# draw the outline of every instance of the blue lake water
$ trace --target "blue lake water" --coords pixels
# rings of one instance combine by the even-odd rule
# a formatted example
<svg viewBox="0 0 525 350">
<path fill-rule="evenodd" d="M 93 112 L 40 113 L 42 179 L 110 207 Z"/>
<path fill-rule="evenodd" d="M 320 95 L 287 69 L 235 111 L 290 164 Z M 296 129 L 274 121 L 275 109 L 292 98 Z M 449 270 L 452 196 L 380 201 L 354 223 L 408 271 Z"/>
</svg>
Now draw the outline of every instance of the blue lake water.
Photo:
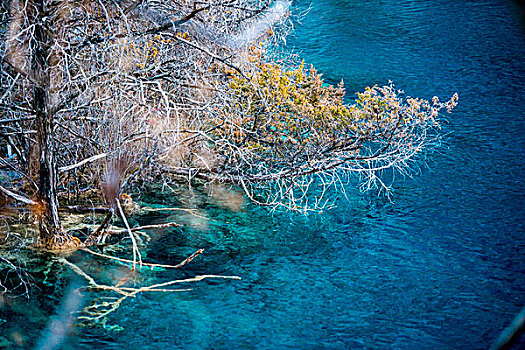
<svg viewBox="0 0 525 350">
<path fill-rule="evenodd" d="M 331 84 L 343 79 L 350 95 L 369 85 L 393 82 L 411 96 L 430 98 L 435 95 L 445 98 L 458 91 L 461 102 L 442 129 L 447 135 L 444 147 L 427 158 L 428 166 L 412 179 L 398 179 L 392 200 L 350 190 L 348 199 L 337 197 L 337 208 L 319 215 L 302 216 L 288 213 L 272 214 L 248 204 L 240 213 L 225 210 L 198 193 L 179 198 L 160 196 L 160 204 L 199 207 L 204 218 L 187 215 L 159 216 L 159 223 L 171 219 L 186 222 L 186 228 L 155 236 L 147 260 L 163 262 L 179 261 L 201 247 L 207 251 L 181 271 L 167 271 L 154 274 L 155 282 L 201 274 L 239 275 L 242 281 L 211 281 L 188 285 L 193 291 L 174 294 L 146 294 L 125 302 L 109 319 L 125 328 L 121 333 L 85 332 L 63 346 L 70 348 L 127 349 L 392 349 L 486 349 L 525 303 L 525 184 L 525 13 L 513 1 L 318 0 L 314 2 L 294 1 L 293 8 L 299 12 L 312 7 L 286 42 L 309 63 L 314 64 Z"/>
</svg>

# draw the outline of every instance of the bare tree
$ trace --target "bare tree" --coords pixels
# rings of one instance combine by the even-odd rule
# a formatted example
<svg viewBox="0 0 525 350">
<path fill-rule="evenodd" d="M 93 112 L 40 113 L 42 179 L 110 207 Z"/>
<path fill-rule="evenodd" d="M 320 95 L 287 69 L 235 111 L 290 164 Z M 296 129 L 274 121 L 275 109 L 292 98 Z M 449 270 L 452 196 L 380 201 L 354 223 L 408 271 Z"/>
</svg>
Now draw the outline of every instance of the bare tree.
<svg viewBox="0 0 525 350">
<path fill-rule="evenodd" d="M 250 199 L 261 205 L 299 210 L 318 210 L 326 204 L 325 193 L 330 187 L 343 183 L 346 176 L 356 174 L 361 177 L 365 188 L 377 186 L 388 188 L 379 175 L 387 168 L 406 172 L 416 156 L 438 141 L 438 114 L 440 110 L 454 108 L 458 95 L 446 103 L 401 97 L 393 86 L 371 88 L 360 94 L 354 104 L 345 103 L 343 86 L 326 86 L 317 72 L 300 64 L 273 63 L 268 47 L 285 36 L 288 29 L 289 2 L 262 0 L 201 1 L 1 0 L 0 126 L 1 166 L 17 174 L 19 186 L 0 186 L 4 195 L 31 206 L 38 219 L 40 243 L 55 248 L 81 245 L 80 241 L 63 230 L 59 218 L 59 186 L 66 193 L 94 187 L 102 188 L 107 204 L 122 211 L 119 200 L 123 188 L 139 181 L 171 177 L 233 184 L 240 187 Z"/>
</svg>

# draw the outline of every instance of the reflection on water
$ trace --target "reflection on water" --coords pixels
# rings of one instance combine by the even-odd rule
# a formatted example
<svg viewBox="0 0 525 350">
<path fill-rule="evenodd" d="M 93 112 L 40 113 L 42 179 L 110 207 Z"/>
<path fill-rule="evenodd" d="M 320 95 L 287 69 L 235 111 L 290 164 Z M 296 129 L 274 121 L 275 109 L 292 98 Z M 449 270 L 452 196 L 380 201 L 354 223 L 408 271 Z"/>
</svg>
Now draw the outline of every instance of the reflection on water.
<svg viewBox="0 0 525 350">
<path fill-rule="evenodd" d="M 70 340 L 84 348 L 120 349 L 197 348 L 229 349 L 234 348 L 396 348 L 469 349 L 486 348 L 525 303 L 525 238 L 523 226 L 524 207 L 525 113 L 525 24 L 516 4 L 507 0 L 457 1 L 318 0 L 293 2 L 296 9 L 313 6 L 288 42 L 309 62 L 314 63 L 331 83 L 344 79 L 349 91 L 362 90 L 364 86 L 392 80 L 410 95 L 423 97 L 460 95 L 460 104 L 442 130 L 449 133 L 446 146 L 428 158 L 429 166 L 413 179 L 399 179 L 393 202 L 354 192 L 338 202 L 338 208 L 319 216 L 304 217 L 286 213 L 270 215 L 264 210 L 241 202 L 237 196 L 219 188 L 211 199 L 196 192 L 179 198 L 160 194 L 152 201 L 164 205 L 198 208 L 198 212 L 161 213 L 140 220 L 146 222 L 174 220 L 186 223 L 185 228 L 154 234 L 148 260 L 167 263 L 178 262 L 201 247 L 206 253 L 180 271 L 162 271 L 155 276 L 160 280 L 214 273 L 241 276 L 243 281 L 204 281 L 190 287 L 194 290 L 186 293 L 142 295 L 125 303 L 111 318 L 126 330 L 115 335 L 86 330 Z M 224 198 L 228 205 L 218 206 L 212 198 Z"/>
</svg>

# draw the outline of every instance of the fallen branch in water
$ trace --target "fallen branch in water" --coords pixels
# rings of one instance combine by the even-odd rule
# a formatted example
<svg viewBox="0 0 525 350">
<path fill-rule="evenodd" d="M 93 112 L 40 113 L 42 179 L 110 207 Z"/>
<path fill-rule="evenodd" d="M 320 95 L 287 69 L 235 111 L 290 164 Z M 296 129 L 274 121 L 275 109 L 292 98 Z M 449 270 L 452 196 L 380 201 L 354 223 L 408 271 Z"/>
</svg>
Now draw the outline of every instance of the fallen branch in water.
<svg viewBox="0 0 525 350">
<path fill-rule="evenodd" d="M 120 289 L 132 292 L 133 295 L 140 292 L 153 291 L 170 291 L 172 290 L 160 289 L 156 289 L 160 287 L 164 287 L 180 283 L 195 282 L 211 278 L 230 279 L 241 280 L 241 278 L 237 276 L 210 275 L 201 275 L 196 277 L 180 280 L 175 280 L 167 282 L 146 287 L 136 288 L 123 287 Z"/>
<path fill-rule="evenodd" d="M 130 232 L 135 232 L 143 230 L 152 229 L 156 229 L 174 227 L 182 227 L 182 225 L 174 222 L 169 222 L 171 223 L 159 224 L 147 225 L 136 227 L 130 228 Z M 126 229 L 116 230 L 112 230 L 110 229 L 106 231 L 110 234 L 122 234 L 128 232 L 128 230 Z"/>
<path fill-rule="evenodd" d="M 152 268 L 156 267 L 163 268 L 179 268 L 185 265 L 190 262 L 199 255 L 204 252 L 204 249 L 200 249 L 194 253 L 184 260 L 176 265 L 157 264 L 149 263 L 142 263 L 142 266 L 147 266 Z M 126 263 L 132 264 L 133 261 L 112 256 L 96 252 L 91 250 L 87 248 L 82 248 L 81 250 L 97 256 Z"/>
<path fill-rule="evenodd" d="M 94 301 L 105 300 L 114 300 L 112 301 L 104 301 L 101 303 L 96 303 L 87 307 L 86 307 L 81 311 L 88 316 L 79 316 L 78 319 L 89 323 L 95 323 L 104 318 L 112 312 L 118 309 L 123 301 L 129 297 L 135 297 L 138 293 L 145 292 L 179 292 L 190 291 L 193 289 L 170 289 L 158 288 L 181 283 L 197 282 L 202 280 L 211 278 L 228 279 L 241 280 L 241 278 L 237 276 L 207 275 L 202 275 L 191 278 L 171 281 L 146 287 L 137 288 L 123 287 L 110 287 L 110 290 L 114 289 L 119 290 L 121 294 L 128 292 L 128 293 L 119 298 L 111 297 L 100 298 Z M 98 286 L 90 286 L 86 289 L 95 289 L 108 290 L 106 286 Z"/>
<path fill-rule="evenodd" d="M 77 319 L 87 325 L 105 324 L 108 315 L 119 308 L 122 302 L 129 297 L 135 297 L 138 293 L 147 292 L 180 292 L 192 290 L 188 288 L 180 289 L 172 289 L 164 288 L 176 284 L 203 281 L 202 280 L 212 278 L 242 280 L 237 276 L 209 275 L 201 275 L 185 279 L 180 279 L 138 288 L 123 286 L 135 272 L 133 268 L 130 277 L 125 277 L 115 286 L 104 285 L 97 283 L 95 279 L 82 270 L 80 267 L 64 258 L 59 258 L 58 261 L 64 264 L 76 274 L 82 277 L 88 281 L 88 286 L 78 288 L 81 290 L 98 290 L 118 293 L 121 297 L 102 297 L 94 300 L 93 304 L 82 309 L 83 315 L 77 317 Z M 144 266 L 157 267 L 168 267 L 173 268 L 180 267 L 188 263 L 203 252 L 203 248 L 194 253 L 177 265 L 172 265 L 151 264 L 143 263 Z M 94 252 L 84 247 L 82 250 L 101 257 L 128 263 L 133 264 L 134 261 L 114 257 Z"/>
</svg>

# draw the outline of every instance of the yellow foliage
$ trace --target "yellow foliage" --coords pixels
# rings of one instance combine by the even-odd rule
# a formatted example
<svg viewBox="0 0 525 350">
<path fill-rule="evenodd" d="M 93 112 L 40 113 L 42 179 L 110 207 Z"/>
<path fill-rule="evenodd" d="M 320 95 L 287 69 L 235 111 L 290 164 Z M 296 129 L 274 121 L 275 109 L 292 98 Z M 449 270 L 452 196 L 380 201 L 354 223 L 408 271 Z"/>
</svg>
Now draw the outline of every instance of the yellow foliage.
<svg viewBox="0 0 525 350">
<path fill-rule="evenodd" d="M 304 62 L 294 68 L 285 68 L 277 64 L 264 61 L 262 51 L 253 44 L 249 49 L 248 61 L 253 69 L 242 74 L 230 67 L 214 66 L 213 70 L 222 72 L 226 89 L 230 92 L 233 103 L 215 112 L 212 124 L 216 127 L 213 132 L 220 138 L 225 139 L 254 153 L 261 153 L 267 162 L 279 163 L 286 157 L 294 157 L 297 153 L 312 155 L 337 150 L 356 155 L 360 155 L 363 145 L 375 142 L 379 145 L 396 137 L 403 139 L 405 132 L 413 133 L 415 128 L 420 128 L 426 125 L 437 126 L 432 108 L 426 100 L 412 98 L 402 99 L 392 85 L 383 87 L 374 86 L 368 87 L 359 94 L 352 105 L 345 100 L 345 90 L 342 82 L 336 86 L 325 84 L 320 73 L 314 67 L 306 68 Z"/>
</svg>

